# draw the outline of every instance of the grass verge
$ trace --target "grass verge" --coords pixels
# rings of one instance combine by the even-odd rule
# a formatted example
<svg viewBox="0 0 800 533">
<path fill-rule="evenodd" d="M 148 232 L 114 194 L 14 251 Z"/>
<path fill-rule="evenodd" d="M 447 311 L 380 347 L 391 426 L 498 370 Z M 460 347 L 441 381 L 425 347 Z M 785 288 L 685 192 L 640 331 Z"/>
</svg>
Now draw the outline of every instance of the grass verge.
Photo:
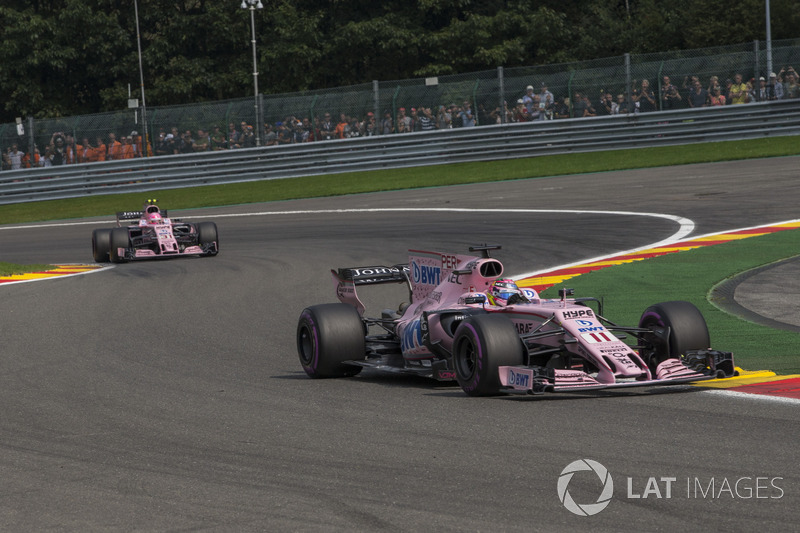
<svg viewBox="0 0 800 533">
<path fill-rule="evenodd" d="M 749 322 L 719 309 L 708 299 L 711 288 L 718 283 L 748 270 L 776 261 L 797 255 L 800 241 L 800 230 L 789 230 L 771 234 L 657 257 L 591 272 L 571 279 L 542 293 L 544 297 L 555 298 L 559 287 L 575 288 L 576 296 L 592 296 L 604 299 L 604 315 L 617 324 L 636 325 L 642 312 L 650 305 L 664 301 L 685 300 L 694 303 L 707 319 L 713 348 L 733 352 L 736 365 L 750 370 L 767 369 L 780 373 L 800 373 L 800 333 L 778 330 Z"/>
<path fill-rule="evenodd" d="M 118 211 L 139 208 L 148 197 L 156 197 L 166 209 L 181 209 L 242 204 L 382 191 L 533 178 L 709 162 L 794 155 L 798 154 L 798 136 L 699 144 L 546 156 L 492 162 L 460 163 L 419 168 L 392 169 L 366 172 L 355 172 L 243 183 L 108 195 L 89 196 L 72 199 L 0 205 L 0 224 L 4 224 L 110 215 Z"/>
<path fill-rule="evenodd" d="M 8 276 L 22 274 L 32 272 L 36 272 L 48 270 L 54 268 L 53 265 L 39 264 L 25 265 L 21 265 L 4 262 L 0 262 L 0 276 Z"/>
</svg>

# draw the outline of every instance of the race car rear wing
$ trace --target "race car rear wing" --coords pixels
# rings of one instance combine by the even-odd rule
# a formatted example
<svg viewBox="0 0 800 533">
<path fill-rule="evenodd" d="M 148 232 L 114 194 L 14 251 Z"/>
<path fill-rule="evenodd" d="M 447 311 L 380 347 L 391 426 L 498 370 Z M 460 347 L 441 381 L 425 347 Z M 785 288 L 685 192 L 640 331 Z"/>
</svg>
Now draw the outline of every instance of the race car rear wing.
<svg viewBox="0 0 800 533">
<path fill-rule="evenodd" d="M 409 269 L 407 264 L 398 264 L 391 267 L 381 266 L 354 267 L 346 268 L 340 268 L 338 271 L 338 276 L 346 280 L 352 280 L 355 285 L 364 285 L 388 283 L 398 283 L 407 282 Z"/>
<path fill-rule="evenodd" d="M 407 264 L 398 264 L 391 267 L 381 266 L 376 266 L 341 268 L 337 271 L 332 269 L 331 273 L 339 301 L 354 306 L 362 316 L 366 308 L 357 296 L 356 286 L 374 285 L 392 283 L 406 283 L 411 294 L 411 286 L 408 275 L 409 269 Z"/>
<path fill-rule="evenodd" d="M 137 220 L 144 216 L 145 212 L 143 211 L 128 211 L 124 212 L 116 212 L 116 220 L 118 227 L 122 221 L 129 220 Z M 166 210 L 163 210 L 159 212 L 163 218 L 167 218 L 168 214 Z"/>
</svg>

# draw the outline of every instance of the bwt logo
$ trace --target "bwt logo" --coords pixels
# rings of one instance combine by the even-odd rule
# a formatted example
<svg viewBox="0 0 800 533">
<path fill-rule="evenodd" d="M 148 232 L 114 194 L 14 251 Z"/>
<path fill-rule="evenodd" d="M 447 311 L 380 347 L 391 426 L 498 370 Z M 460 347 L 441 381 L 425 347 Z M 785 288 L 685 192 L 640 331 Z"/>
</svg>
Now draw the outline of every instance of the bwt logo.
<svg viewBox="0 0 800 533">
<path fill-rule="evenodd" d="M 436 285 L 440 285 L 441 269 L 437 267 L 425 265 L 420 265 L 415 262 L 412 265 L 412 279 L 415 284 Z"/>
<path fill-rule="evenodd" d="M 606 508 L 610 502 L 613 495 L 613 481 L 610 474 L 603 465 L 590 459 L 580 459 L 569 464 L 561 473 L 558 480 L 557 490 L 560 501 L 568 511 L 580 516 L 591 516 L 597 514 Z M 580 504 L 574 501 L 568 489 L 574 475 L 580 472 L 593 472 L 599 479 L 602 484 L 602 490 L 595 503 L 586 503 Z"/>
</svg>

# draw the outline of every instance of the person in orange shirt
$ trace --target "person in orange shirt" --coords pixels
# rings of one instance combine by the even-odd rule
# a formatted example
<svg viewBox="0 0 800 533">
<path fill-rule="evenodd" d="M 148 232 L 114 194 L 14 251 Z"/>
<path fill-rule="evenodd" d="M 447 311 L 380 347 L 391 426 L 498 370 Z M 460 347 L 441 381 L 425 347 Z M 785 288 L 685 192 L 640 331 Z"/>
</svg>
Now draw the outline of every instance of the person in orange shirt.
<svg viewBox="0 0 800 533">
<path fill-rule="evenodd" d="M 134 144 L 132 142 L 132 138 L 123 136 L 121 139 L 121 155 L 122 159 L 132 159 L 136 156 Z"/>
<path fill-rule="evenodd" d="M 106 159 L 107 148 L 101 137 L 98 136 L 96 139 L 96 145 L 89 156 L 91 161 L 95 162 L 100 161 L 105 161 Z"/>
<path fill-rule="evenodd" d="M 31 162 L 31 153 L 26 153 L 22 158 L 22 168 L 35 168 L 39 167 L 41 163 L 40 158 L 40 154 L 37 146 L 35 149 L 33 156 L 33 162 Z"/>
<path fill-rule="evenodd" d="M 108 135 L 108 139 L 106 160 L 117 160 L 122 159 L 122 144 L 118 141 L 116 139 L 115 133 L 111 132 Z"/>
<path fill-rule="evenodd" d="M 91 157 L 93 153 L 94 149 L 90 144 L 88 138 L 84 137 L 82 140 L 82 144 L 77 144 L 76 147 L 77 163 L 87 163 L 92 161 Z"/>
</svg>

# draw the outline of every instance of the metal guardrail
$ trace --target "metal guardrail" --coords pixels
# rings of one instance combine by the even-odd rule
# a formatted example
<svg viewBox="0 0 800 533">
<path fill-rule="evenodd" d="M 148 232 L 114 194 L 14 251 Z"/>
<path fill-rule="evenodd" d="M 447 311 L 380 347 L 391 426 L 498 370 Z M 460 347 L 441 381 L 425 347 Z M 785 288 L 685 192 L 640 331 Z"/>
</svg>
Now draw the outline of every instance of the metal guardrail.
<svg viewBox="0 0 800 533">
<path fill-rule="evenodd" d="M 532 122 L 360 138 L 235 150 L 176 155 L 2 172 L 0 176 L 0 204 L 5 204 L 131 192 L 363 171 L 466 162 L 499 160 L 548 155 L 760 138 L 800 134 L 800 99 L 752 104 L 601 117 Z"/>
</svg>

